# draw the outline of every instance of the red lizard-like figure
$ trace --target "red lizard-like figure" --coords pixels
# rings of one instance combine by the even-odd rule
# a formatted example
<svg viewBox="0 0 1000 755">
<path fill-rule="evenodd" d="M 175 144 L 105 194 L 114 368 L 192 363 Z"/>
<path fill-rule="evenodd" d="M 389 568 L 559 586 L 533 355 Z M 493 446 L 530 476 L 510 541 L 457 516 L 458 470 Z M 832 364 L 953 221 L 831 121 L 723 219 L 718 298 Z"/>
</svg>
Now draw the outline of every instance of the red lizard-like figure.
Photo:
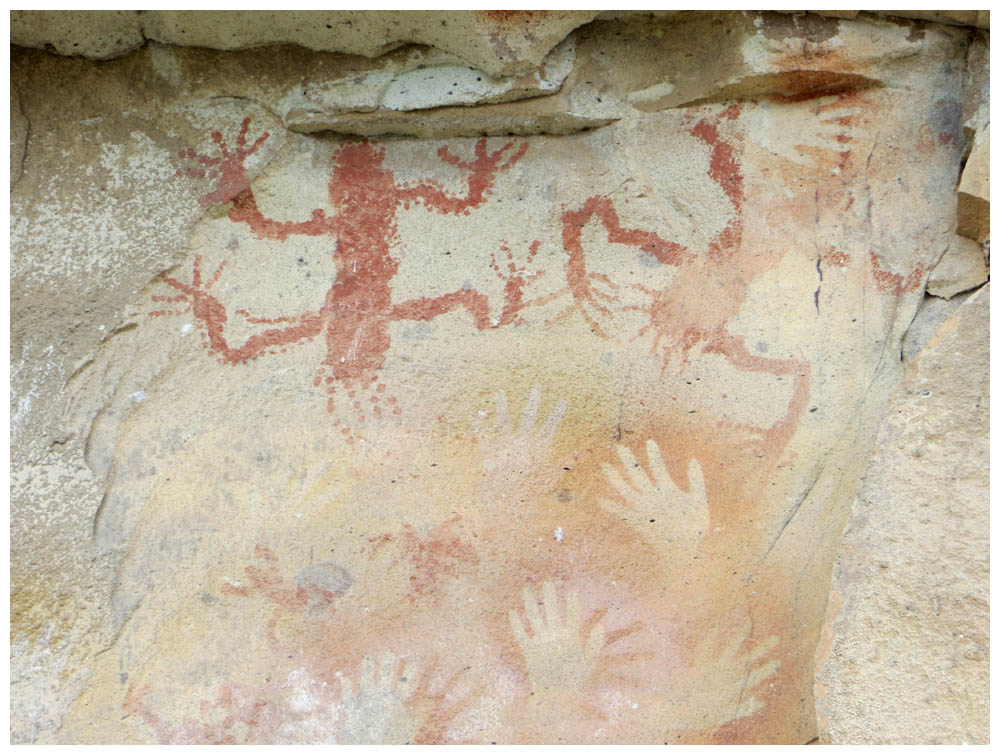
<svg viewBox="0 0 1000 755">
<path fill-rule="evenodd" d="M 400 264 L 392 252 L 397 238 L 397 211 L 421 202 L 426 209 L 444 214 L 466 213 L 483 204 L 499 172 L 508 169 L 524 156 L 528 146 L 525 142 L 503 159 L 512 142 L 490 153 L 484 137 L 477 141 L 472 160 L 463 160 L 444 146 L 437 151 L 442 161 L 466 171 L 466 196 L 451 196 L 435 181 L 423 181 L 414 185 L 397 183 L 393 173 L 383 167 L 384 150 L 367 140 L 345 144 L 335 154 L 327 192 L 333 215 L 316 208 L 307 222 L 277 222 L 262 215 L 242 162 L 267 140 L 267 131 L 247 148 L 248 117 L 242 123 L 235 150 L 230 150 L 219 132 L 212 133 L 222 158 L 205 158 L 188 149 L 180 155 L 213 169 L 221 184 L 202 199 L 214 203 L 235 194 L 228 218 L 247 225 L 258 238 L 283 241 L 292 235 L 327 236 L 336 242 L 332 256 L 338 270 L 321 306 L 317 310 L 270 319 L 252 317 L 244 309 L 234 312 L 251 323 L 271 326 L 237 346 L 226 340 L 227 309 L 210 291 L 223 271 L 225 260 L 207 281 L 202 278 L 201 258 L 196 256 L 190 284 L 162 273 L 162 280 L 181 294 L 172 296 L 153 296 L 155 302 L 186 303 L 203 328 L 207 346 L 225 364 L 242 364 L 269 352 L 324 336 L 328 354 L 313 381 L 317 387 L 325 383 L 331 413 L 337 383 L 346 387 L 362 422 L 359 390 L 376 383 L 390 345 L 390 323 L 402 320 L 425 321 L 462 307 L 468 311 L 477 330 L 519 323 L 518 312 L 530 304 L 523 299 L 523 285 L 534 277 L 510 263 L 506 274 L 494 259 L 493 271 L 505 281 L 504 305 L 497 321 L 491 322 L 488 298 L 474 289 L 463 289 L 448 294 L 393 303 L 390 284 Z M 382 415 L 378 397 L 385 387 L 379 384 L 371 397 L 375 417 Z M 160 310 L 150 315 L 181 314 L 179 310 Z"/>
</svg>

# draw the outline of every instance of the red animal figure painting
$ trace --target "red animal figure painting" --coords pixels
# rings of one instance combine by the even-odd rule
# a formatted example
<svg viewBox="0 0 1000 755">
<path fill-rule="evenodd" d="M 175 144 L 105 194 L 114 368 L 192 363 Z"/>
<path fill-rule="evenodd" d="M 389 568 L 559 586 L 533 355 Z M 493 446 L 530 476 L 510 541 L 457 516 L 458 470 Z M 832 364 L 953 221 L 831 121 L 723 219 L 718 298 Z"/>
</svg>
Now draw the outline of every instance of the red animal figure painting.
<svg viewBox="0 0 1000 755">
<path fill-rule="evenodd" d="M 457 309 L 467 309 L 479 331 L 516 322 L 518 312 L 526 306 L 522 289 L 530 276 L 512 264 L 505 271 L 494 261 L 493 270 L 506 282 L 504 304 L 498 321 L 491 321 L 488 297 L 473 289 L 462 289 L 448 294 L 393 303 L 390 285 L 401 263 L 393 252 L 398 240 L 396 217 L 400 209 L 422 204 L 427 210 L 444 214 L 463 214 L 484 204 L 498 174 L 522 159 L 529 145 L 508 143 L 494 151 L 488 151 L 485 137 L 476 142 L 473 159 L 464 160 L 444 146 L 437 151 L 441 160 L 465 172 L 466 194 L 454 197 L 435 181 L 401 184 L 383 164 L 385 150 L 366 140 L 345 144 L 335 153 L 327 191 L 333 214 L 317 208 L 305 222 L 281 222 L 263 216 L 242 165 L 269 137 L 266 132 L 247 148 L 248 117 L 242 122 L 235 149 L 230 149 L 219 131 L 212 134 L 222 156 L 204 157 L 188 149 L 181 156 L 203 167 L 194 169 L 199 177 L 207 167 L 220 184 L 201 199 L 213 203 L 236 193 L 228 218 L 247 225 L 258 238 L 282 241 L 293 235 L 329 237 L 337 272 L 322 304 L 315 310 L 274 318 L 254 317 L 244 309 L 233 312 L 254 325 L 268 326 L 238 346 L 227 341 L 226 326 L 231 314 L 211 290 L 224 270 L 225 260 L 207 279 L 201 268 L 201 258 L 196 256 L 190 282 L 162 273 L 162 281 L 180 293 L 170 296 L 154 296 L 154 301 L 188 305 L 186 310 L 165 309 L 150 313 L 153 317 L 192 311 L 202 328 L 207 348 L 226 364 L 242 364 L 268 353 L 323 337 L 328 351 L 313 385 L 326 388 L 331 414 L 338 385 L 344 387 L 363 423 L 361 389 L 371 389 L 372 415 L 381 416 L 384 384 L 377 384 L 390 344 L 390 323 L 403 320 L 426 321 Z"/>
</svg>

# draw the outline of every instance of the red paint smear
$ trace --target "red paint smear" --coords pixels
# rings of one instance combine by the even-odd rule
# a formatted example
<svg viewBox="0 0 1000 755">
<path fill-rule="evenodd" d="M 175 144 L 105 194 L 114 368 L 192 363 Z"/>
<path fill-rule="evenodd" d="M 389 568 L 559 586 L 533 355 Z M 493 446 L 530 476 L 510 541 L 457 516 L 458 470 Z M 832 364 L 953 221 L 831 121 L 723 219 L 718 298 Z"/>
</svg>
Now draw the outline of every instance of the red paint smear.
<svg viewBox="0 0 1000 755">
<path fill-rule="evenodd" d="M 608 241 L 634 246 L 651 255 L 664 264 L 679 265 L 686 250 L 682 245 L 665 240 L 653 232 L 640 230 L 622 229 L 618 214 L 610 200 L 601 196 L 593 196 L 586 201 L 581 209 L 574 211 L 565 211 L 562 217 L 563 229 L 562 236 L 563 246 L 569 255 L 565 268 L 568 289 L 576 302 L 570 311 L 579 311 L 587 320 L 595 334 L 606 339 L 607 334 L 585 308 L 588 304 L 606 315 L 611 311 L 596 299 L 601 298 L 609 302 L 617 301 L 617 297 L 601 293 L 592 287 L 591 281 L 602 282 L 614 289 L 615 285 L 605 276 L 587 272 L 582 239 L 582 230 L 593 217 L 597 217 L 607 232 Z"/>
<path fill-rule="evenodd" d="M 432 529 L 423 537 L 409 524 L 405 525 L 402 534 L 405 548 L 413 565 L 414 573 L 410 578 L 413 593 L 411 599 L 417 595 L 423 595 L 435 588 L 442 577 L 457 577 L 461 565 L 474 565 L 479 563 L 479 559 L 473 546 L 463 542 L 459 536 L 452 531 L 452 527 L 460 521 L 461 517 L 456 516 Z"/>
<path fill-rule="evenodd" d="M 227 584 L 221 587 L 222 592 L 246 597 L 260 595 L 276 605 L 288 609 L 299 610 L 308 606 L 311 600 L 318 600 L 324 604 L 331 604 L 335 597 L 335 593 L 323 589 L 314 584 L 303 586 L 293 581 L 284 580 L 277 565 L 277 558 L 270 549 L 258 545 L 254 552 L 254 557 L 272 563 L 264 569 L 254 566 L 247 566 L 244 570 L 250 586 L 238 586 Z"/>
<path fill-rule="evenodd" d="M 794 384 L 793 395 L 788 405 L 785 417 L 763 432 L 766 445 L 771 448 L 784 448 L 790 441 L 797 427 L 798 422 L 808 406 L 811 363 L 802 360 L 765 358 L 751 354 L 746 347 L 744 337 L 728 333 L 717 333 L 704 349 L 705 353 L 715 353 L 725 356 L 729 362 L 741 370 L 766 373 L 776 376 L 792 376 Z M 756 431 L 754 427 L 747 427 L 750 431 Z"/>
<path fill-rule="evenodd" d="M 261 741 L 274 732 L 281 725 L 280 715 L 264 695 L 264 690 L 228 682 L 221 686 L 218 696 L 214 701 L 201 701 L 202 720 L 186 719 L 177 727 L 170 727 L 144 703 L 149 690 L 147 684 L 137 690 L 130 686 L 123 708 L 124 712 L 137 715 L 150 726 L 161 744 L 199 744 L 226 745 L 247 744 Z M 206 718 L 217 718 L 215 722 L 205 722 Z M 245 729 L 233 730 L 240 723 Z"/>
<path fill-rule="evenodd" d="M 850 261 L 850 256 L 843 252 L 831 252 L 823 255 L 823 261 L 837 267 L 846 267 Z"/>
<path fill-rule="evenodd" d="M 707 174 L 722 188 L 734 207 L 734 215 L 732 219 L 718 236 L 709 243 L 708 251 L 709 257 L 720 258 L 732 255 L 739 247 L 742 237 L 742 206 L 744 197 L 743 178 L 733 147 L 721 139 L 717 124 L 722 118 L 733 119 L 737 118 L 740 112 L 740 105 L 733 105 L 728 108 L 713 122 L 708 119 L 702 119 L 691 129 L 691 133 L 706 143 L 711 148 L 710 167 Z"/>
<path fill-rule="evenodd" d="M 781 104 L 792 104 L 825 97 L 842 95 L 846 92 L 873 85 L 873 81 L 863 75 L 814 70 L 802 70 L 785 73 L 781 76 L 783 88 L 795 92 L 791 94 L 770 94 L 772 101 Z"/>
<path fill-rule="evenodd" d="M 876 290 L 882 293 L 892 294 L 897 296 L 917 290 L 923 282 L 926 269 L 923 263 L 919 263 L 906 277 L 882 269 L 877 255 L 871 251 L 870 258 L 873 268 L 873 274 Z"/>
</svg>

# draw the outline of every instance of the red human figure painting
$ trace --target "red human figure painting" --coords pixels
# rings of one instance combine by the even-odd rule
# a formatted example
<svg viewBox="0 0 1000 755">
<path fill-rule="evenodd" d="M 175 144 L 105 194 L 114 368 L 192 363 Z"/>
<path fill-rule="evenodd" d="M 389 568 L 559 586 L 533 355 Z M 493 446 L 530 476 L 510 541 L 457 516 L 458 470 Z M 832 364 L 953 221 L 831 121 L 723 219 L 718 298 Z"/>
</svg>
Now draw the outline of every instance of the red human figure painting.
<svg viewBox="0 0 1000 755">
<path fill-rule="evenodd" d="M 739 102 L 715 114 L 697 118 L 694 112 L 686 118 L 689 133 L 709 148 L 708 176 L 720 187 L 732 206 L 731 220 L 711 239 L 702 253 L 650 231 L 622 228 L 617 210 L 608 198 L 598 195 L 588 198 L 580 208 L 565 211 L 562 216 L 562 242 L 568 257 L 564 267 L 568 287 L 550 296 L 550 300 L 569 293 L 573 302 L 556 319 L 576 313 L 583 317 L 597 337 L 610 338 L 602 319 L 613 314 L 618 298 L 616 284 L 604 275 L 588 272 L 581 231 L 594 218 L 603 225 L 609 242 L 635 246 L 661 263 L 679 268 L 671 284 L 659 291 L 640 284 L 630 284 L 649 299 L 645 304 L 617 306 L 646 313 L 648 321 L 636 336 L 653 335 L 652 351 L 662 356 L 664 372 L 677 357 L 686 362 L 692 350 L 701 345 L 702 353 L 721 355 L 738 370 L 793 377 L 794 389 L 785 417 L 765 432 L 766 440 L 786 444 L 807 404 L 811 366 L 803 360 L 762 357 L 749 352 L 742 336 L 728 331 L 727 324 L 738 312 L 753 276 L 744 272 L 755 268 L 747 260 L 754 252 L 742 245 L 744 180 L 735 148 L 720 134 L 721 123 L 738 119 L 743 106 Z M 711 306 L 705 306 L 705 290 L 712 290 Z"/>
<path fill-rule="evenodd" d="M 262 355 L 321 337 L 326 341 L 326 357 L 314 376 L 314 386 L 325 388 L 331 413 L 338 387 L 344 388 L 363 422 L 360 390 L 371 389 L 372 415 L 381 416 L 384 385 L 376 385 L 390 345 L 390 324 L 399 320 L 425 321 L 458 309 L 467 310 L 477 330 L 517 323 L 517 313 L 530 303 L 523 299 L 523 287 L 533 276 L 512 264 L 505 269 L 494 262 L 493 269 L 505 282 L 505 298 L 499 320 L 492 322 L 488 297 L 474 289 L 463 289 L 444 295 L 393 303 L 390 285 L 401 264 L 394 251 L 398 241 L 397 212 L 414 204 L 440 214 L 464 214 L 483 205 L 499 173 L 519 162 L 529 145 L 508 143 L 491 152 L 484 137 L 476 142 L 472 159 L 464 160 L 443 146 L 437 152 L 443 162 L 465 172 L 465 196 L 452 196 L 436 181 L 426 180 L 414 184 L 400 183 L 383 164 L 385 150 L 367 139 L 343 145 L 335 154 L 327 191 L 332 212 L 316 208 L 307 222 L 283 222 L 265 217 L 245 176 L 242 164 L 268 137 L 266 132 L 247 148 L 248 119 L 243 120 L 235 150 L 230 150 L 218 131 L 212 134 L 222 156 L 207 158 L 187 149 L 180 155 L 214 171 L 219 185 L 202 198 L 203 203 L 221 201 L 238 190 L 228 215 L 232 221 L 246 224 L 258 238 L 282 241 L 293 235 L 329 237 L 337 273 L 322 303 L 316 309 L 274 318 L 259 318 L 242 309 L 232 312 L 253 325 L 267 326 L 241 344 L 230 343 L 225 330 L 231 314 L 211 290 L 222 274 L 225 261 L 208 277 L 201 268 L 201 257 L 196 257 L 189 282 L 164 273 L 161 280 L 179 293 L 169 296 L 155 296 L 153 301 L 187 305 L 186 310 L 164 309 L 149 314 L 156 316 L 192 312 L 203 330 L 207 348 L 226 364 L 243 364 Z"/>
</svg>

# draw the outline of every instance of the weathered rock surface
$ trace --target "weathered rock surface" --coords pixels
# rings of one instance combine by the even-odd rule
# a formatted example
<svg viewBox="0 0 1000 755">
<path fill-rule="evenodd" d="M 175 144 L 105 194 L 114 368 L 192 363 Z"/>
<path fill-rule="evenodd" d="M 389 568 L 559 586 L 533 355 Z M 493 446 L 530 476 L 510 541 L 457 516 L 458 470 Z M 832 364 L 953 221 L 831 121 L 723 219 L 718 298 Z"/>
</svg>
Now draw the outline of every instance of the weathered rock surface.
<svg viewBox="0 0 1000 755">
<path fill-rule="evenodd" d="M 821 648 L 817 670 L 817 706 L 826 736 L 832 743 L 903 744 L 981 744 L 989 742 L 989 285 L 964 302 L 916 357 L 890 404 L 837 558 L 828 621 L 829 636 Z"/>
<path fill-rule="evenodd" d="M 901 352 L 902 360 L 906 366 L 913 361 L 921 350 L 930 340 L 942 324 L 950 318 L 973 293 L 965 293 L 956 295 L 949 299 L 931 295 L 926 295 L 905 334 Z"/>
<path fill-rule="evenodd" d="M 573 29 L 596 18 L 618 21 L 629 17 L 660 18 L 676 15 L 679 11 L 269 11 L 24 11 L 11 11 L 11 42 L 25 47 L 52 47 L 60 54 L 106 59 L 128 53 L 148 40 L 174 45 L 233 50 L 292 43 L 315 51 L 339 52 L 374 57 L 411 43 L 433 46 L 460 57 L 495 76 L 518 74 L 539 66 L 543 57 Z M 989 11 L 916 11 L 894 10 L 875 13 L 989 30 Z M 820 17 L 855 19 L 861 11 L 809 11 Z M 799 15 L 803 11 L 780 11 Z"/>
<path fill-rule="evenodd" d="M 990 88 L 989 39 L 988 32 L 977 32 L 970 41 L 966 64 L 966 72 L 964 84 L 963 121 L 971 150 L 972 137 L 989 122 Z"/>
<path fill-rule="evenodd" d="M 537 70 L 519 77 L 495 78 L 466 64 L 454 56 L 435 52 L 432 48 L 416 49 L 401 60 L 377 66 L 368 66 L 369 70 L 350 70 L 340 77 L 307 83 L 303 88 L 303 97 L 317 110 L 328 113 L 369 112 L 381 108 L 397 111 L 417 110 L 457 105 L 490 104 L 557 92 L 573 67 L 574 47 L 570 39 L 548 55 Z"/>
<path fill-rule="evenodd" d="M 958 232 L 976 241 L 982 241 L 989 237 L 990 230 L 989 215 L 990 198 L 989 187 L 989 122 L 976 133 L 973 148 L 963 171 L 958 190 Z"/>
<path fill-rule="evenodd" d="M 27 47 L 42 48 L 50 46 L 60 55 L 76 55 L 99 60 L 109 59 L 120 56 L 142 46 L 145 41 L 139 14 L 135 11 L 121 10 L 99 11 L 12 11 L 10 17 L 11 43 Z"/>
<path fill-rule="evenodd" d="M 935 264 L 943 286 L 956 224 L 955 187 L 962 160 L 969 31 L 930 23 L 745 12 L 608 17 L 572 32 L 589 18 L 514 15 L 482 18 L 455 51 L 427 35 L 376 60 L 285 45 L 233 52 L 156 44 L 103 63 L 14 48 L 11 150 L 22 166 L 12 188 L 12 740 L 45 743 L 805 742 L 816 736 L 812 672 L 835 555 L 888 395 L 903 375 L 899 354 Z M 225 26 L 187 27 L 188 15 L 162 13 L 160 33 L 228 45 Z M 413 37 L 411 17 L 403 34 L 357 30 L 355 53 L 374 54 Z M 459 67 L 442 49 L 493 80 L 438 89 Z M 302 16 L 284 14 L 266 41 L 285 41 Z M 423 70 L 432 78 L 411 92 L 393 87 Z"/>
<path fill-rule="evenodd" d="M 985 256 L 982 247 L 977 243 L 967 238 L 955 236 L 941 259 L 930 272 L 927 283 L 927 292 L 935 296 L 950 298 L 959 293 L 978 287 L 987 281 L 989 273 Z"/>
<path fill-rule="evenodd" d="M 22 174 L 29 132 L 29 124 L 20 107 L 20 99 L 13 85 L 9 91 L 10 101 L 10 115 L 11 119 L 9 140 L 10 144 L 10 182 L 12 188 Z"/>
<path fill-rule="evenodd" d="M 312 50 L 375 57 L 411 43 L 428 45 L 456 56 L 496 77 L 527 73 L 541 65 L 543 58 L 575 28 L 592 20 L 600 11 L 403 11 L 381 12 L 351 11 L 208 11 L 154 10 L 146 11 L 11 11 L 11 42 L 28 47 L 54 46 L 59 53 L 101 59 L 118 56 L 140 46 L 146 39 L 170 45 L 226 50 L 242 49 L 290 43 Z"/>
</svg>

